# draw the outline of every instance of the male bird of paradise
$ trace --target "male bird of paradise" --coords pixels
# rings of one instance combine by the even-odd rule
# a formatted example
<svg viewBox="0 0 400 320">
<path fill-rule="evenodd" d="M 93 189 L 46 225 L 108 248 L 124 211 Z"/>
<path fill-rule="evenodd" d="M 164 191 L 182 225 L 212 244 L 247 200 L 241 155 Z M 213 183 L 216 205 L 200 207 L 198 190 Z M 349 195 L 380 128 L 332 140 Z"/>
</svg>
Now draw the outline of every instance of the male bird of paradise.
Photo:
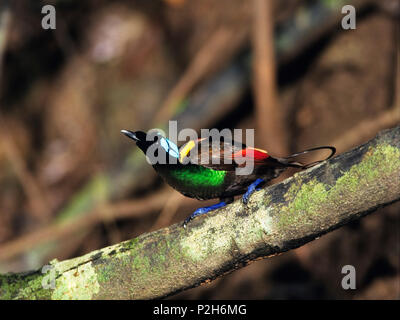
<svg viewBox="0 0 400 320">
<path fill-rule="evenodd" d="M 242 200 L 246 205 L 252 193 L 253 193 L 269 181 L 277 177 L 289 167 L 305 169 L 330 158 L 335 154 L 336 150 L 333 146 L 322 146 L 302 151 L 283 158 L 273 157 L 264 150 L 250 147 L 235 141 L 227 141 L 220 139 L 204 138 L 196 140 L 191 140 L 179 148 L 173 142 L 159 134 L 151 136 L 141 131 L 120 130 L 123 134 L 134 140 L 139 148 L 146 154 L 150 147 L 156 151 L 158 156 L 162 155 L 166 161 L 154 163 L 153 167 L 166 183 L 184 195 L 188 197 L 204 200 L 219 198 L 220 202 L 214 205 L 197 209 L 184 221 L 183 226 L 187 226 L 188 222 L 197 216 L 222 207 L 234 201 L 234 196 L 243 194 Z M 328 149 L 332 152 L 326 159 L 313 162 L 307 165 L 294 161 L 294 158 L 300 155 L 322 149 Z M 245 175 L 236 175 L 236 169 L 248 161 L 252 161 L 254 166 L 252 173 Z"/>
</svg>

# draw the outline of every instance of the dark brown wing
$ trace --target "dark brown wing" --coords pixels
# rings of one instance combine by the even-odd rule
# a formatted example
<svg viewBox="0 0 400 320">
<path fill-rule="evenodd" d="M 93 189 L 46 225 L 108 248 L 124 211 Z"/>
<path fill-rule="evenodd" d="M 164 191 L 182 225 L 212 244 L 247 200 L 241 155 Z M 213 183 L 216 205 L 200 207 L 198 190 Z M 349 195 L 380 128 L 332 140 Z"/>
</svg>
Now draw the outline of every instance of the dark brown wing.
<svg viewBox="0 0 400 320">
<path fill-rule="evenodd" d="M 216 170 L 234 171 L 237 167 L 245 166 L 248 161 L 254 161 L 255 166 L 265 165 L 278 166 L 282 165 L 275 159 L 268 155 L 267 151 L 260 149 L 248 147 L 244 144 L 235 141 L 229 142 L 222 139 L 215 141 L 210 138 L 192 140 L 180 147 L 180 161 L 185 164 L 189 162 L 201 165 Z"/>
</svg>

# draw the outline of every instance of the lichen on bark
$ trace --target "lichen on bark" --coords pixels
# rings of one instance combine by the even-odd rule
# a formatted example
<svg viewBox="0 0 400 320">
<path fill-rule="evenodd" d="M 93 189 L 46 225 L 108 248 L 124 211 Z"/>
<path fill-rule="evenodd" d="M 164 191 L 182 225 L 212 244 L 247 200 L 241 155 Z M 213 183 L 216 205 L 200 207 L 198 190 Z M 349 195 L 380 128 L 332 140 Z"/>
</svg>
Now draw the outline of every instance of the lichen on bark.
<svg viewBox="0 0 400 320">
<path fill-rule="evenodd" d="M 55 289 L 45 289 L 42 285 L 47 275 L 37 271 L 26 274 L 12 274 L 0 275 L 0 298 L 5 299 L 144 299 L 164 297 L 211 280 L 219 276 L 232 271 L 256 259 L 287 251 L 300 246 L 348 222 L 361 217 L 379 207 L 400 200 L 400 126 L 380 133 L 376 138 L 365 144 L 305 171 L 297 173 L 293 177 L 255 193 L 246 206 L 239 200 L 225 207 L 195 219 L 184 229 L 180 223 L 133 239 L 89 253 L 84 256 L 64 261 L 53 260 L 50 264 L 54 269 Z"/>
</svg>

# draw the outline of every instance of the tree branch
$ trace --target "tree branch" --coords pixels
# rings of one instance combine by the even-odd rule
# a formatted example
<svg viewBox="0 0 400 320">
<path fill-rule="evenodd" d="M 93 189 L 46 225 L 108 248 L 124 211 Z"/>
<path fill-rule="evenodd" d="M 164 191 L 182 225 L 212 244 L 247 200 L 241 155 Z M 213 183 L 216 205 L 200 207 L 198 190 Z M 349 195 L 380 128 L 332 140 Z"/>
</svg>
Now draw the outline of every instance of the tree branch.
<svg viewBox="0 0 400 320">
<path fill-rule="evenodd" d="M 0 298 L 34 299 L 144 299 L 164 297 L 211 280 L 241 267 L 257 259 L 284 252 L 302 245 L 353 220 L 357 219 L 382 206 L 400 200 L 400 126 L 382 132 L 373 140 L 348 152 L 305 171 L 301 172 L 282 182 L 255 193 L 246 208 L 239 200 L 226 207 L 193 220 L 186 230 L 177 224 L 115 245 L 92 252 L 84 256 L 60 262 L 54 260 L 50 262 L 53 272 L 43 274 L 39 271 L 22 274 L 8 274 L 0 276 Z M 53 274 L 55 279 L 54 289 L 44 289 L 42 283 L 51 284 Z"/>
</svg>

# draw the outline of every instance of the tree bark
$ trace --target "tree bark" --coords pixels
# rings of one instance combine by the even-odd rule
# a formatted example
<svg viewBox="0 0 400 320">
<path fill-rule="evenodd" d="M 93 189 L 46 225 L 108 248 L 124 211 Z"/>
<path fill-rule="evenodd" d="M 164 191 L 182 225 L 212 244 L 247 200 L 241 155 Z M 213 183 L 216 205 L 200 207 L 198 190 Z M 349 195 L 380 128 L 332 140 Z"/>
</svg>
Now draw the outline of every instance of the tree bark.
<svg viewBox="0 0 400 320">
<path fill-rule="evenodd" d="M 253 194 L 247 206 L 238 200 L 226 207 L 196 218 L 185 229 L 179 224 L 140 236 L 132 240 L 98 250 L 80 257 L 60 262 L 56 260 L 50 261 L 47 274 L 40 270 L 27 273 L 0 275 L 0 298 L 7 299 L 144 299 L 161 298 L 212 280 L 219 276 L 239 268 L 254 260 L 278 254 L 300 246 L 353 220 L 358 219 L 380 207 L 400 199 L 400 126 L 384 131 L 367 143 L 307 170 L 298 173 L 281 183 L 270 186 Z"/>
</svg>

